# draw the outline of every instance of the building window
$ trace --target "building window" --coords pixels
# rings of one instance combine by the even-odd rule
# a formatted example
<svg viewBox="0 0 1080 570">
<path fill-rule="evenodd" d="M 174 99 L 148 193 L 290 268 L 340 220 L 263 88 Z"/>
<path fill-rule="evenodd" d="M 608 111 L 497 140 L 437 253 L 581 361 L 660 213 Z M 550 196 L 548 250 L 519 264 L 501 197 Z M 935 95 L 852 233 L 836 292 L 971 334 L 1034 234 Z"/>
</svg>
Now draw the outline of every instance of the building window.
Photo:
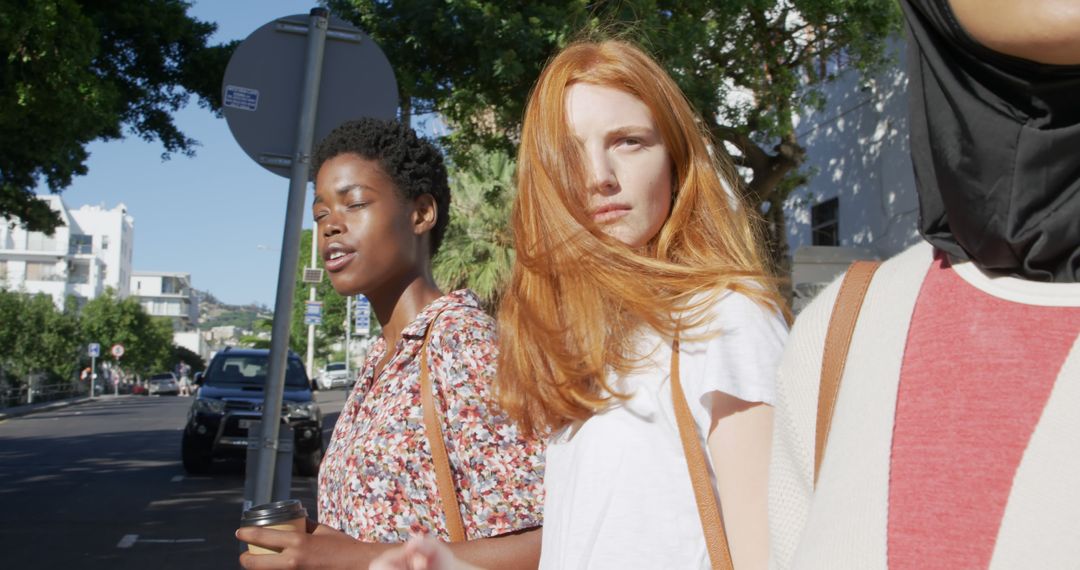
<svg viewBox="0 0 1080 570">
<path fill-rule="evenodd" d="M 87 260 L 74 260 L 69 264 L 68 283 L 75 284 L 86 284 L 90 283 L 90 262 Z"/>
<path fill-rule="evenodd" d="M 63 278 L 56 270 L 55 263 L 27 261 L 26 264 L 26 280 L 31 281 L 52 281 L 63 280 Z"/>
<path fill-rule="evenodd" d="M 101 246 L 102 250 L 107 250 L 109 247 L 109 236 L 107 235 L 102 235 L 101 238 Z"/>
<path fill-rule="evenodd" d="M 69 243 L 69 255 L 92 254 L 92 242 L 93 236 L 87 235 L 74 234 L 70 236 Z"/>
<path fill-rule="evenodd" d="M 812 244 L 816 246 L 839 246 L 838 217 L 838 198 L 833 198 L 812 206 L 811 212 Z"/>
</svg>

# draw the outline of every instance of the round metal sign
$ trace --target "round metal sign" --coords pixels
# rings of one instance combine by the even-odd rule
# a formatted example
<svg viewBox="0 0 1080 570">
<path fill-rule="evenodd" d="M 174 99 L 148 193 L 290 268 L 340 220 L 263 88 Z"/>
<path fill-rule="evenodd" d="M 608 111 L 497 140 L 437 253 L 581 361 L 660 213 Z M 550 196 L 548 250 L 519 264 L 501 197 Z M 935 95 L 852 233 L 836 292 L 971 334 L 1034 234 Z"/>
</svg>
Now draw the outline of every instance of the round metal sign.
<svg viewBox="0 0 1080 570">
<path fill-rule="evenodd" d="M 111 348 L 111 354 L 116 358 L 122 357 L 125 351 L 123 345 L 119 344 L 114 344 Z"/>
<path fill-rule="evenodd" d="M 240 44 L 232 56 L 225 72 L 222 89 L 224 114 L 234 138 L 251 158 L 275 174 L 288 178 L 295 149 L 304 75 L 309 15 L 301 14 L 278 19 L 259 28 Z M 333 128 L 348 120 L 366 117 L 395 119 L 398 105 L 398 91 L 393 69 L 380 48 L 365 34 L 343 20 L 331 16 L 327 31 L 314 134 L 315 144 L 326 137 Z"/>
</svg>

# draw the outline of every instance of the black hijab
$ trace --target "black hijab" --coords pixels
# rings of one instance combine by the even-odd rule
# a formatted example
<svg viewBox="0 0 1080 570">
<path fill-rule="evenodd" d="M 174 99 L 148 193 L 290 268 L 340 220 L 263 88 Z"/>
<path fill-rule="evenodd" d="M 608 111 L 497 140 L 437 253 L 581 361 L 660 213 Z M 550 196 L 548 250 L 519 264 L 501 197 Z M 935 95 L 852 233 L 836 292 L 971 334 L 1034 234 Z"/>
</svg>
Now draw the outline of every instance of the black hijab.
<svg viewBox="0 0 1080 570">
<path fill-rule="evenodd" d="M 920 206 L 920 233 L 936 247 L 959 259 L 970 259 L 982 267 L 1037 281 L 1080 282 L 1080 67 L 1042 64 L 995 52 L 976 42 L 961 28 L 945 0 L 903 0 L 909 36 L 908 64 L 911 105 L 911 147 Z"/>
</svg>

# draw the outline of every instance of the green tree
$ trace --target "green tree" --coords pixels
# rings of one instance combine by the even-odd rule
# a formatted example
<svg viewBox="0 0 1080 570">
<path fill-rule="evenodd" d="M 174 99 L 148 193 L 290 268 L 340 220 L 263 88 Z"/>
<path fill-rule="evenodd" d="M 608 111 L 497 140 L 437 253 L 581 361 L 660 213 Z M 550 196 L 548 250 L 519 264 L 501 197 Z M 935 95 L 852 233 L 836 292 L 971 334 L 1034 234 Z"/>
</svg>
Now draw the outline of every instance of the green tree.
<svg viewBox="0 0 1080 570">
<path fill-rule="evenodd" d="M 514 252 L 508 220 L 515 192 L 514 178 L 515 162 L 503 150 L 485 151 L 475 146 L 469 160 L 470 168 L 452 167 L 450 171 L 452 194 L 450 221 L 439 252 L 434 262 L 434 274 L 441 287 L 447 291 L 468 287 L 478 294 L 487 309 L 492 310 L 496 306 L 505 281 L 509 277 L 514 258 Z"/>
<path fill-rule="evenodd" d="M 181 0 L 0 0 L 0 104 L 0 209 L 0 217 L 17 217 L 28 229 L 51 234 L 61 222 L 57 214 L 34 195 L 33 188 L 42 181 L 55 193 L 69 187 L 74 176 L 86 174 L 87 143 L 119 138 L 126 132 L 144 139 L 161 141 L 164 150 L 163 158 L 174 152 L 190 154 L 197 143 L 178 130 L 171 116 L 195 94 L 204 108 L 220 109 L 220 81 L 235 44 L 211 46 L 207 42 L 217 26 L 188 16 L 189 3 Z"/>
<path fill-rule="evenodd" d="M 323 302 L 323 311 L 322 324 L 315 327 L 315 359 L 325 359 L 330 353 L 330 345 L 338 341 L 344 341 L 344 323 L 346 316 L 346 299 L 337 293 L 326 276 L 322 256 L 317 256 L 316 267 L 324 270 L 323 279 L 316 285 L 316 300 Z M 296 277 L 296 288 L 294 293 L 291 317 L 290 349 L 302 356 L 306 355 L 308 326 L 304 324 L 305 303 L 309 300 L 310 284 L 302 282 L 303 270 L 310 265 L 312 230 L 303 230 L 301 235 L 300 256 Z"/>
<path fill-rule="evenodd" d="M 55 378 L 72 379 L 79 365 L 78 322 L 74 314 L 57 310 L 51 297 L 45 294 L 30 295 L 25 293 L 0 290 L 0 346 L 5 347 L 0 353 L 0 368 L 16 378 L 25 379 L 29 374 L 43 372 Z"/>
<path fill-rule="evenodd" d="M 603 2 L 540 0 L 521 2 L 426 0 L 331 0 L 327 3 L 338 13 L 355 22 L 378 42 L 396 68 L 403 117 L 436 111 L 450 123 L 453 132 L 443 141 L 456 162 L 467 165 L 474 144 L 513 153 L 527 96 L 547 59 L 574 38 L 603 30 L 636 40 L 657 56 L 702 115 L 706 125 L 737 164 L 745 168 L 746 180 L 740 189 L 750 204 L 759 204 L 766 218 L 771 253 L 778 263 L 787 255 L 782 204 L 790 191 L 806 181 L 800 168 L 806 157 L 794 125 L 797 114 L 824 105 L 822 86 L 836 78 L 837 70 L 851 68 L 868 75 L 886 63 L 885 40 L 899 30 L 900 16 L 895 0 L 612 0 Z"/>
<path fill-rule="evenodd" d="M 105 293 L 86 303 L 80 316 L 80 327 L 85 343 L 96 342 L 103 346 L 101 361 L 117 361 L 107 349 L 115 344 L 123 344 L 125 351 L 118 365 L 130 372 L 145 375 L 171 369 L 176 364 L 172 339 L 172 327 L 168 318 L 155 318 L 148 315 L 134 298 L 118 299 L 112 289 L 107 289 Z"/>
<path fill-rule="evenodd" d="M 206 366 L 206 362 L 196 353 L 185 347 L 179 346 L 173 346 L 173 360 L 177 362 L 183 362 L 187 364 L 191 367 L 192 373 L 205 370 Z"/>
</svg>

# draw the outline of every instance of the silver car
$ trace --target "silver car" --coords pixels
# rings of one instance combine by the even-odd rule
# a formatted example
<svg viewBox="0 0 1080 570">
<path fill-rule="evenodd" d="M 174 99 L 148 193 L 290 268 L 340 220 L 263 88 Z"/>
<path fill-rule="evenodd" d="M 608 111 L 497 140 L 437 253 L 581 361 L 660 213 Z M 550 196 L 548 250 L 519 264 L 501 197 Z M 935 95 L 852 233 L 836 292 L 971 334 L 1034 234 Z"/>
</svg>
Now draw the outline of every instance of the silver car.
<svg viewBox="0 0 1080 570">
<path fill-rule="evenodd" d="M 348 387 L 354 382 L 353 373 L 348 370 L 345 362 L 333 362 L 327 364 L 323 369 L 318 372 L 317 379 L 318 387 L 325 390 L 340 387 Z"/>
<path fill-rule="evenodd" d="M 179 384 L 175 375 L 170 372 L 153 375 L 148 379 L 148 395 L 179 395 Z"/>
</svg>

